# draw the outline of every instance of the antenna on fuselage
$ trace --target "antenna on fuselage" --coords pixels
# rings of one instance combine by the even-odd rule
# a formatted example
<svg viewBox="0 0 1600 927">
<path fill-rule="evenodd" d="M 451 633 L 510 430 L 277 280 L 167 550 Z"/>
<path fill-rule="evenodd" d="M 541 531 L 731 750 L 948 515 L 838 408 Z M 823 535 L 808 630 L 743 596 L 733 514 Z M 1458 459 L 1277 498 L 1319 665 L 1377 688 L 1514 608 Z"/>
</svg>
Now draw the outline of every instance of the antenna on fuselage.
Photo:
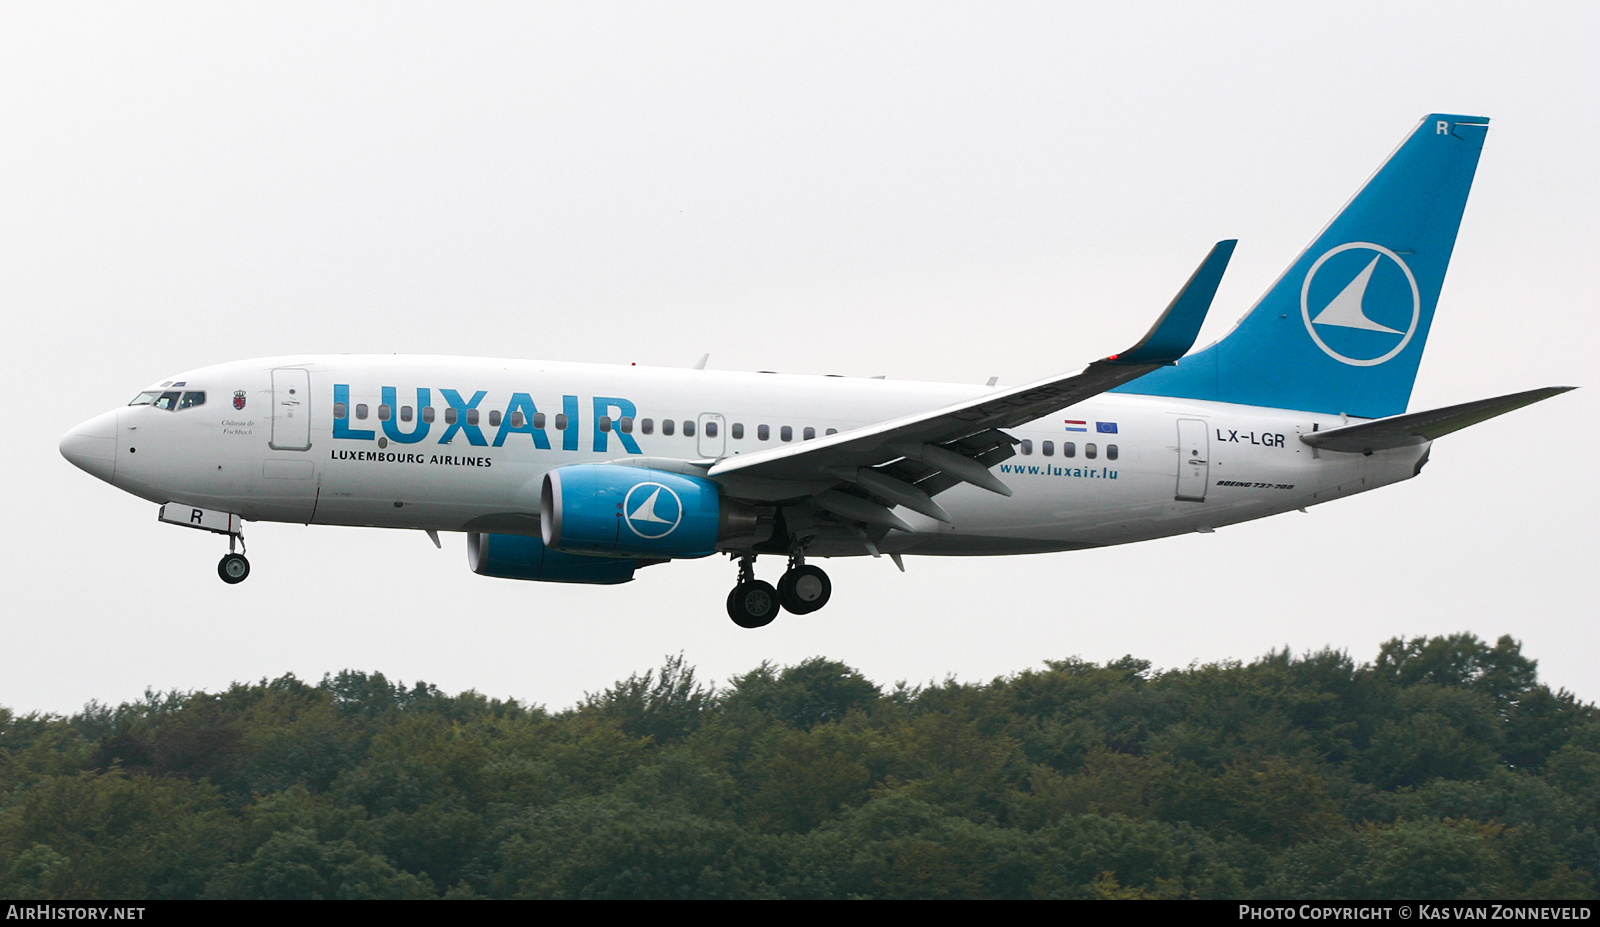
<svg viewBox="0 0 1600 927">
<path fill-rule="evenodd" d="M 709 353 L 703 354 L 703 355 L 695 365 L 693 369 L 700 370 L 704 370 L 709 360 Z"/>
</svg>

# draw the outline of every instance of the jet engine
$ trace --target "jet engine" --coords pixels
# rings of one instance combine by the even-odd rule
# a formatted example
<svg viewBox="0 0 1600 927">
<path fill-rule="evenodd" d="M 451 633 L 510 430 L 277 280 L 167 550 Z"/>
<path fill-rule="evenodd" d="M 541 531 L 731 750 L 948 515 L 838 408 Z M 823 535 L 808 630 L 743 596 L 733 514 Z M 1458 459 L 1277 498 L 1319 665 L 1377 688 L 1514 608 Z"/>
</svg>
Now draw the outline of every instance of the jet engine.
<svg viewBox="0 0 1600 927">
<path fill-rule="evenodd" d="M 755 506 L 721 498 L 720 487 L 712 480 L 642 467 L 608 464 L 583 464 L 557 468 L 547 473 L 542 486 L 540 511 L 542 535 L 546 546 L 554 551 L 648 558 L 696 558 L 716 553 L 720 542 L 745 541 L 757 533 L 761 521 Z"/>
<path fill-rule="evenodd" d="M 469 567 L 477 574 L 494 577 L 536 581 L 599 584 L 618 584 L 630 581 L 639 563 L 637 559 L 570 554 L 548 549 L 539 538 L 520 535 L 469 533 L 467 547 Z"/>
</svg>

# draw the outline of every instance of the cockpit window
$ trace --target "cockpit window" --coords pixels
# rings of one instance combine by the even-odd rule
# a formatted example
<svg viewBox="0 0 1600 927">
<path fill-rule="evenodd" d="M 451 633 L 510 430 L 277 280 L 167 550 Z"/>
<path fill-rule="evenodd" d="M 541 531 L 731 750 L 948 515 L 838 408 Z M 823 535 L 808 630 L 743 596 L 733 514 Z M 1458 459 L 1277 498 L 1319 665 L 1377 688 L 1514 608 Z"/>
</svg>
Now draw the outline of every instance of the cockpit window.
<svg viewBox="0 0 1600 927">
<path fill-rule="evenodd" d="M 202 405 L 206 402 L 206 393 L 202 391 L 154 390 L 139 393 L 128 405 L 133 406 L 149 405 L 167 411 L 176 411 Z"/>
</svg>

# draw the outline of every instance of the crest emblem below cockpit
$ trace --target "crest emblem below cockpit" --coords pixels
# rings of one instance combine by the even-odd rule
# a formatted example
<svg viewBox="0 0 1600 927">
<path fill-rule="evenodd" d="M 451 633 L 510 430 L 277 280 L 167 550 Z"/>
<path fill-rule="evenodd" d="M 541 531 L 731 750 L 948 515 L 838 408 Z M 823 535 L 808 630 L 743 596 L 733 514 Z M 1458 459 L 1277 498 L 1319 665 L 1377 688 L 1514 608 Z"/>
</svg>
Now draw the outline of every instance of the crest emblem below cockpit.
<svg viewBox="0 0 1600 927">
<path fill-rule="evenodd" d="M 243 410 L 246 405 L 246 392 L 243 390 L 236 390 L 233 395 L 233 405 L 236 410 Z"/>
</svg>

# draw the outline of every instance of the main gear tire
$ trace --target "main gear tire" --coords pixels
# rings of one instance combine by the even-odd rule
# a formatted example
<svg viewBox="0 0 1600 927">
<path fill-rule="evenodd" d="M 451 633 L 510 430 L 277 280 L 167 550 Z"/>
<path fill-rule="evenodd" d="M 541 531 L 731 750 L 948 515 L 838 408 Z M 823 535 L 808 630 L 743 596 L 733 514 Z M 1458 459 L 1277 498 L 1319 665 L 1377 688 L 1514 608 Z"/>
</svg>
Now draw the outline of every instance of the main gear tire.
<svg viewBox="0 0 1600 927">
<path fill-rule="evenodd" d="M 771 584 L 758 580 L 752 580 L 737 584 L 727 598 L 727 608 L 730 618 L 741 628 L 752 629 L 766 626 L 776 618 L 780 605 L 778 593 Z"/>
<path fill-rule="evenodd" d="M 818 610 L 826 605 L 831 595 L 831 580 L 822 569 L 809 565 L 802 565 L 789 570 L 781 578 L 777 588 L 780 603 L 784 609 L 794 614 L 807 614 Z"/>
</svg>

